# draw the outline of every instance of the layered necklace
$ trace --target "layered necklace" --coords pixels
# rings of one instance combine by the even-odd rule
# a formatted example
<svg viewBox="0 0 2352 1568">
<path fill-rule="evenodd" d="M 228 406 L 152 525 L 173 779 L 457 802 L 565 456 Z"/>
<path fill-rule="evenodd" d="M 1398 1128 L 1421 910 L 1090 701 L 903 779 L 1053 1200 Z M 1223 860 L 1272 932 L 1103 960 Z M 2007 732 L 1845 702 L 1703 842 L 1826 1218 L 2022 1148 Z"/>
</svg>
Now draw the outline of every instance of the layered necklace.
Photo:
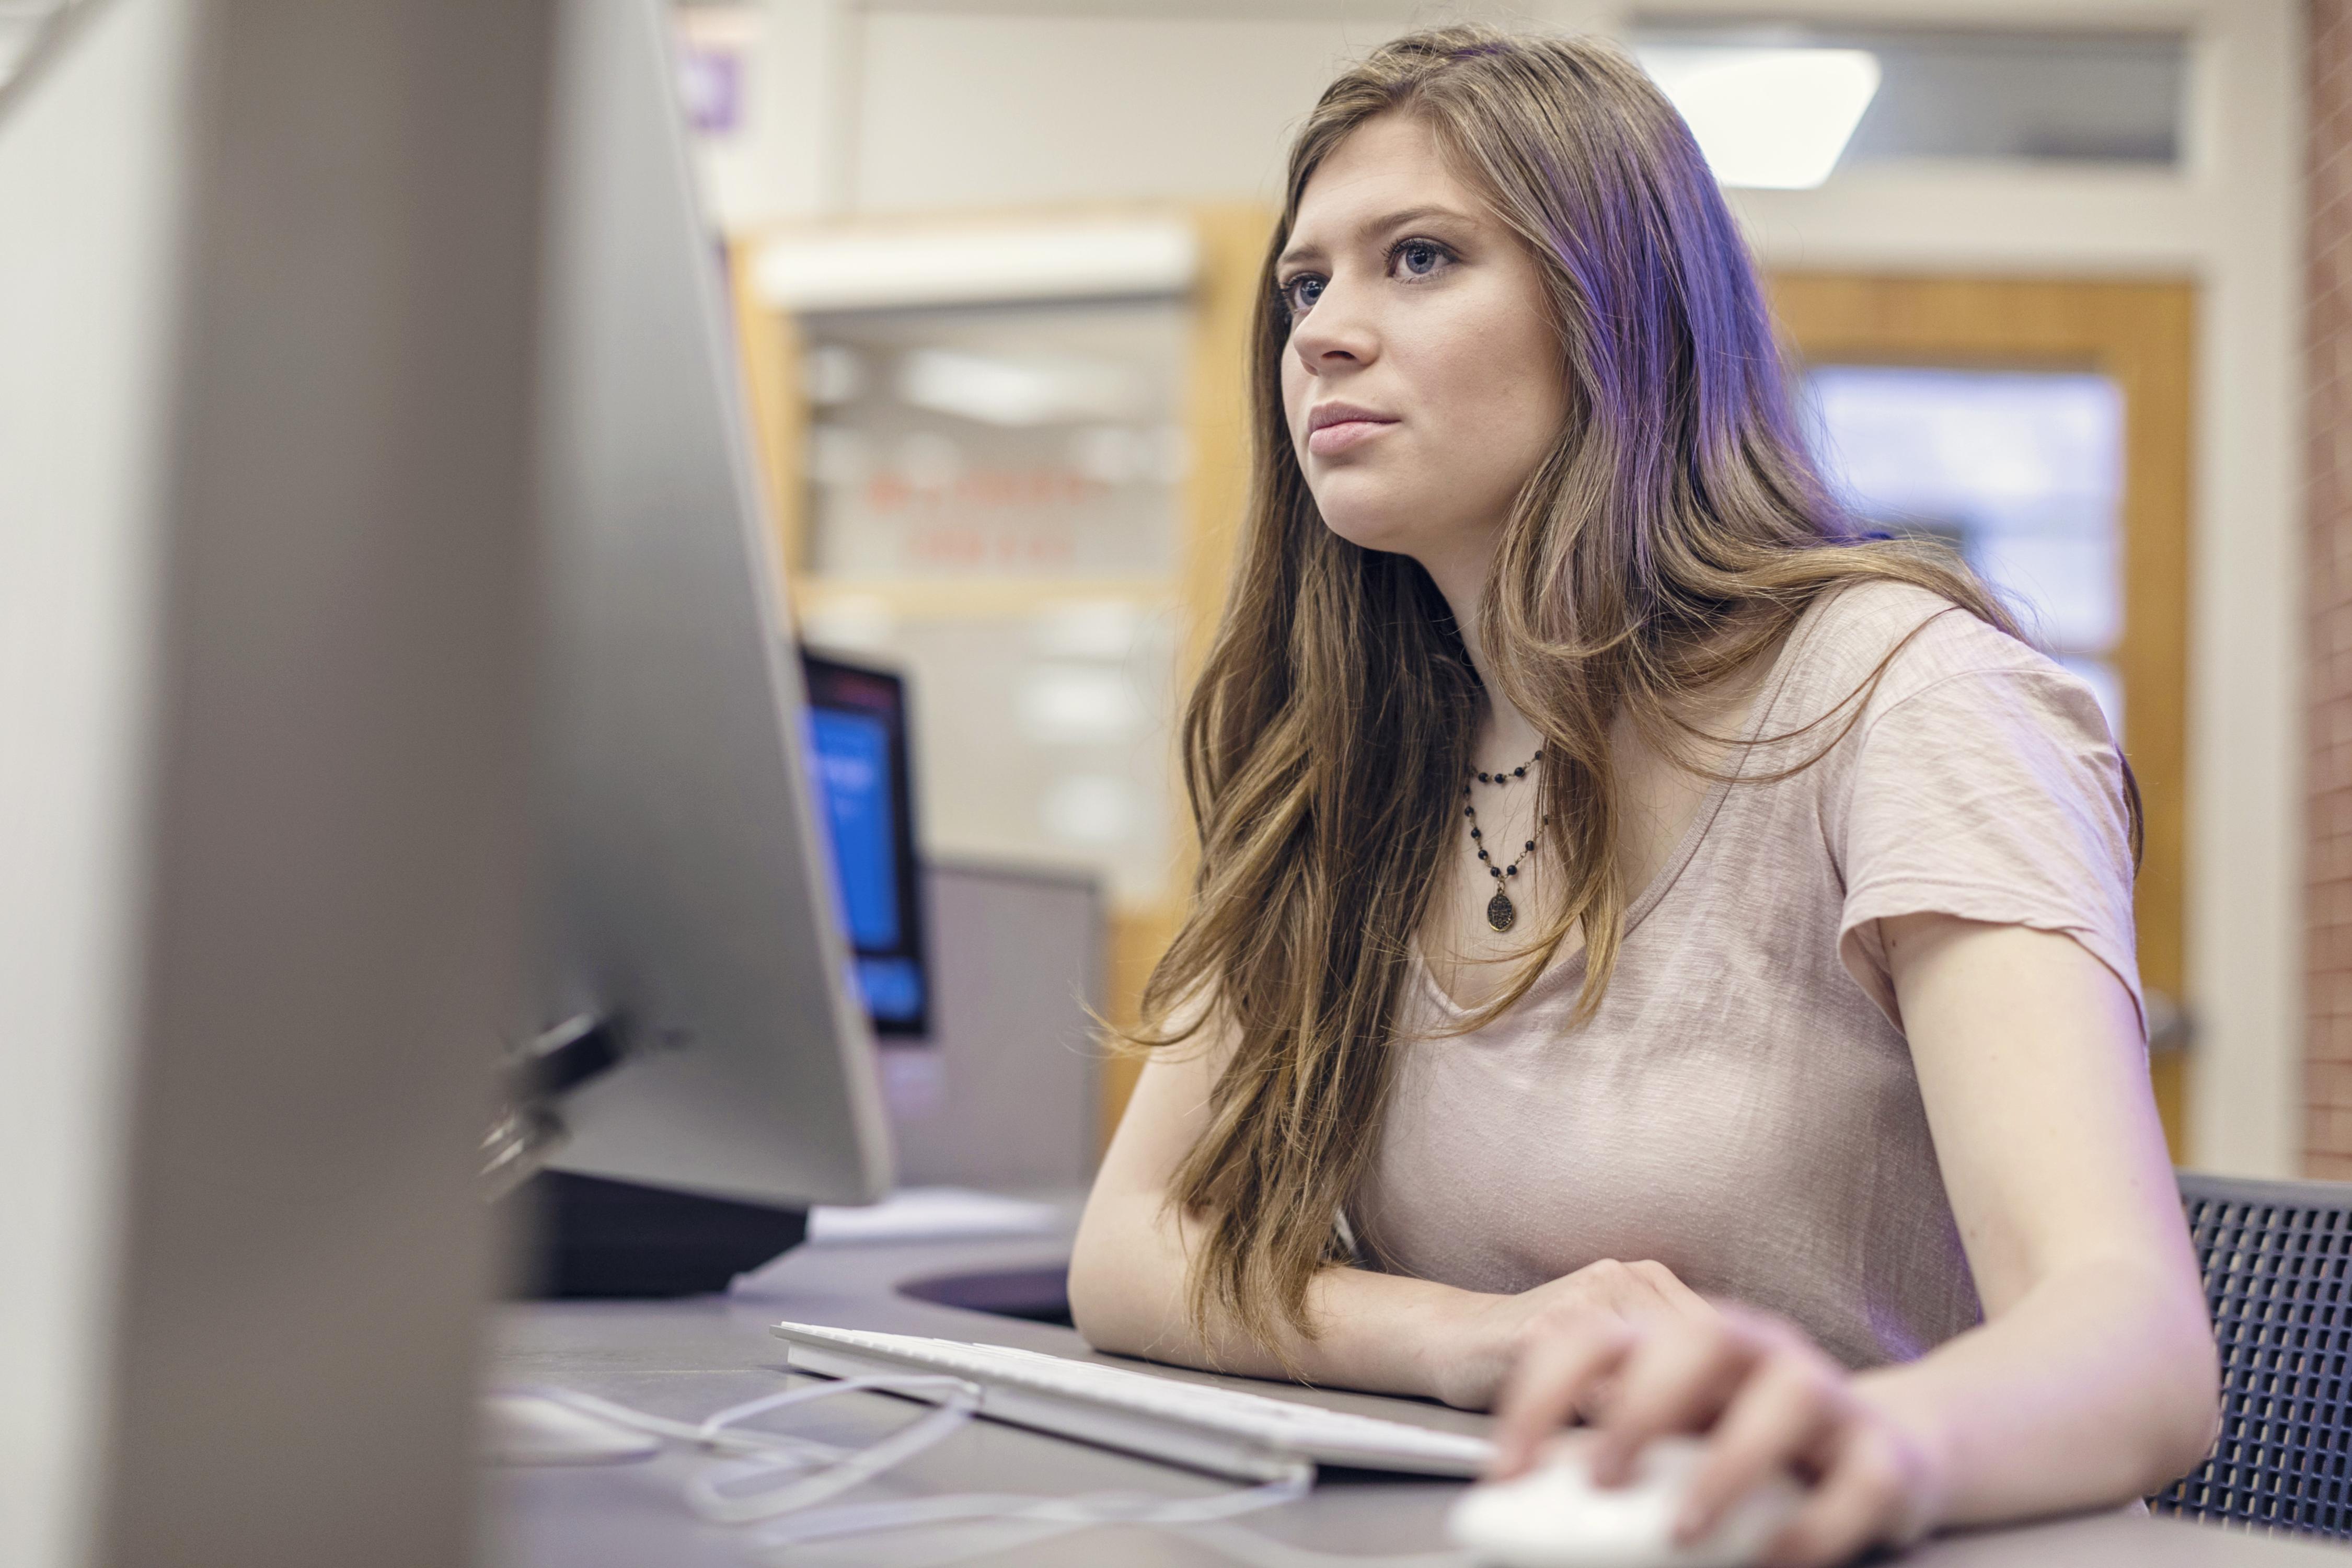
<svg viewBox="0 0 2352 1568">
<path fill-rule="evenodd" d="M 1472 847 L 1497 885 L 1485 912 L 1490 927 L 1497 931 L 1507 931 L 1516 922 L 1516 907 L 1506 891 L 1509 879 L 1516 878 L 1525 858 L 1538 847 L 1536 839 L 1526 840 L 1522 849 L 1507 866 L 1496 864 L 1486 845 L 1477 821 L 1475 805 L 1470 802 L 1473 785 L 1466 782 L 1463 787 Z M 1475 781 L 1480 784 L 1505 785 L 1526 779 L 1529 770 L 1539 763 L 1543 752 L 1539 747 L 1527 763 L 1507 771 L 1474 772 Z M 1538 821 L 1538 833 L 1549 822 L 1548 815 Z"/>
</svg>

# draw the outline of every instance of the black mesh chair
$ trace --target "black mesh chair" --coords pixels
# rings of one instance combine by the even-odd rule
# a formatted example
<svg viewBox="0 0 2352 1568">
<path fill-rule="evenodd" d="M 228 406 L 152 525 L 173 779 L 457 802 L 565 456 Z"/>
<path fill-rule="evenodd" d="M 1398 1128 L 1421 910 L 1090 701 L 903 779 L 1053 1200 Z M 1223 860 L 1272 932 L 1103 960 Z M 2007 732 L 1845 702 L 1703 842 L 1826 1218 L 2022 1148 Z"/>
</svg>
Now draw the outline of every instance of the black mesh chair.
<svg viewBox="0 0 2352 1568">
<path fill-rule="evenodd" d="M 2223 1416 L 2217 1444 L 2204 1464 L 2150 1500 L 2156 1512 L 2341 1537 L 2352 1536 L 2352 1184 L 2237 1180 L 2183 1173 L 2179 1181 L 2200 1265 L 2221 1358 Z"/>
</svg>

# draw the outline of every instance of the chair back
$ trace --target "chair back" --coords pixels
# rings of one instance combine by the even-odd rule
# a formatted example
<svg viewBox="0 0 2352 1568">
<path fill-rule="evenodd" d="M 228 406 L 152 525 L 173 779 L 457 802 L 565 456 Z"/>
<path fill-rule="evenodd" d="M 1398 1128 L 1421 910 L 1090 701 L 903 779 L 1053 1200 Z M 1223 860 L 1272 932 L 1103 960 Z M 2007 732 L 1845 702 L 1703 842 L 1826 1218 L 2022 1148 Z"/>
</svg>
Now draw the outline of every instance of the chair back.
<svg viewBox="0 0 2352 1568">
<path fill-rule="evenodd" d="M 2216 1447 L 2200 1467 L 2149 1500 L 2157 1512 L 2347 1537 L 2352 1532 L 2352 1183 L 2252 1181 L 2181 1173 L 2179 1184 L 2197 1250 L 2221 1360 L 2222 1418 Z"/>
</svg>

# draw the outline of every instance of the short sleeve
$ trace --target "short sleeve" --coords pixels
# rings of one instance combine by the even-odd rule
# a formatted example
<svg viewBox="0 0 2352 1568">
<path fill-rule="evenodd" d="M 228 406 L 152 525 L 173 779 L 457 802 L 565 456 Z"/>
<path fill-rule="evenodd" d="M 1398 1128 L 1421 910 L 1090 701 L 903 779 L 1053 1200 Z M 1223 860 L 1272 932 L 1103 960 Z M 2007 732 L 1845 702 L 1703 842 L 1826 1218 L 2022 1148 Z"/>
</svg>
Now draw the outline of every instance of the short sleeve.
<svg viewBox="0 0 2352 1568">
<path fill-rule="evenodd" d="M 2137 964 L 2132 906 L 2133 866 L 2122 763 L 2097 703 L 2085 684 L 2054 666 L 1966 671 L 1945 675 L 1865 719 L 1852 774 L 1842 844 L 1845 894 L 1839 927 L 1839 955 L 1845 968 L 1898 1028 L 1901 1023 L 1877 922 L 1902 915 L 1929 912 L 2066 933 L 2122 979 L 2146 1023 Z"/>
</svg>

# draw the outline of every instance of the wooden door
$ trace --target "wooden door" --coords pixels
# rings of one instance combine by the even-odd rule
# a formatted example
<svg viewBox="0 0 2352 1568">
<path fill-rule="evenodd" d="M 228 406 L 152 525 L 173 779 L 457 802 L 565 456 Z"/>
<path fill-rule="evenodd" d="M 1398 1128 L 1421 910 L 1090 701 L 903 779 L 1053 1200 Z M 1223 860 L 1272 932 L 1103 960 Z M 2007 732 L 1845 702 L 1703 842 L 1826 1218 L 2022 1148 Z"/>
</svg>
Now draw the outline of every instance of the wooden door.
<svg viewBox="0 0 2352 1568">
<path fill-rule="evenodd" d="M 2146 844 L 2136 894 L 2139 963 L 2155 1025 L 2176 1002 L 2181 1024 L 2155 1041 L 2151 1075 L 2175 1161 L 2187 1162 L 2184 1060 L 2191 982 L 2185 966 L 2186 702 L 2193 289 L 2179 282 L 1911 278 L 1786 271 L 1769 279 L 1774 309 L 1801 367 L 1842 364 L 2089 372 L 2109 379 L 2122 395 L 2123 437 L 2120 531 L 2121 626 L 2110 659 L 2121 684 L 2124 747 L 2137 779 L 2146 812 Z"/>
</svg>

